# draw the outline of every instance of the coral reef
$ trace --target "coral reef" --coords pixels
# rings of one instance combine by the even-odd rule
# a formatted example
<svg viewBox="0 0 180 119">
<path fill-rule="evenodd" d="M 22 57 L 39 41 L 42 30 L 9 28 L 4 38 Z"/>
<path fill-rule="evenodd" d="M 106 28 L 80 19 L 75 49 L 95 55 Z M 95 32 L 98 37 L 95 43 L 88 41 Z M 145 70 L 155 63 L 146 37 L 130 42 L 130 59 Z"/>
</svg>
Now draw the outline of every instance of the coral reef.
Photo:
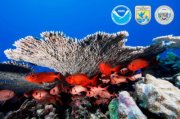
<svg viewBox="0 0 180 119">
<path fill-rule="evenodd" d="M 112 34 L 102 32 L 98 32 L 94 34 L 88 36 L 80 40 L 75 39 L 67 37 L 61 32 L 43 32 L 41 35 L 42 38 L 38 39 L 31 36 L 26 37 L 15 42 L 16 49 L 10 49 L 3 51 L 9 59 L 20 61 L 24 61 L 32 63 L 41 66 L 47 67 L 53 69 L 62 73 L 62 74 L 71 73 L 69 74 L 80 73 L 84 73 L 90 76 L 96 74 L 98 70 L 97 66 L 101 61 L 108 62 L 113 65 L 122 64 L 126 62 L 129 62 L 134 59 L 139 57 L 143 57 L 155 55 L 160 53 L 164 51 L 165 47 L 160 43 L 153 45 L 145 47 L 141 46 L 135 47 L 125 46 L 126 38 L 129 34 L 125 31 L 121 31 L 123 32 L 119 32 Z"/>
<path fill-rule="evenodd" d="M 0 89 L 3 103 L 0 107 L 0 118 L 11 119 L 20 119 L 24 118 L 39 119 L 58 119 L 60 118 L 73 119 L 147 119 L 162 118 L 169 119 L 169 118 L 176 119 L 180 119 L 180 90 L 178 89 L 180 86 L 180 58 L 175 54 L 171 52 L 168 52 L 165 59 L 155 58 L 158 54 L 164 51 L 168 48 L 179 48 L 179 37 L 168 36 L 155 38 L 155 44 L 146 47 L 142 46 L 133 47 L 129 46 L 125 46 L 126 39 L 129 34 L 125 31 L 124 31 L 111 34 L 100 32 L 90 35 L 80 40 L 67 37 L 62 32 L 43 32 L 40 39 L 29 36 L 15 42 L 16 49 L 9 49 L 4 52 L 8 58 L 18 61 L 23 61 L 41 66 L 47 67 L 53 69 L 58 72 L 42 72 L 36 73 L 28 66 L 24 64 L 19 64 L 15 62 L 4 63 L 0 63 Z M 11 95 L 14 97 L 6 98 L 9 92 L 14 92 L 18 95 Z M 6 109 L 3 107 L 11 107 Z"/>
<path fill-rule="evenodd" d="M 113 99 L 112 98 L 111 102 L 110 102 L 108 107 L 109 111 L 108 110 L 107 115 L 111 116 L 110 117 L 110 119 L 119 119 L 120 117 L 118 111 L 118 105 L 119 103 L 117 98 Z"/>
<path fill-rule="evenodd" d="M 129 94 L 127 91 L 123 91 L 119 93 L 118 102 L 119 102 L 118 111 L 119 114 L 121 119 L 147 119 L 147 118 L 142 112 L 136 104 L 136 103 L 133 99 Z"/>
<path fill-rule="evenodd" d="M 36 103 L 36 101 L 32 100 L 27 100 L 25 101 L 24 102 L 18 110 L 10 112 L 5 118 L 6 119 L 23 119 L 28 118 L 35 119 L 39 118 L 42 119 L 40 118 L 49 119 L 60 119 L 56 116 L 58 116 L 58 114 L 56 114 L 56 107 L 55 109 L 53 105 L 47 105 L 49 104 L 44 105 Z"/>
<path fill-rule="evenodd" d="M 91 114 L 91 115 L 90 119 L 108 119 L 106 115 L 102 113 L 98 108 L 94 114 Z"/>
<path fill-rule="evenodd" d="M 73 97 L 71 104 L 70 103 L 71 109 L 66 110 L 66 119 L 89 119 L 91 117 L 91 113 L 88 109 L 92 107 L 92 106 L 89 100 L 85 97 L 80 96 L 77 96 Z"/>
<path fill-rule="evenodd" d="M 179 119 L 180 117 L 180 90 L 174 86 L 169 82 L 164 80 L 158 79 L 150 75 L 146 75 L 145 80 L 145 81 L 141 83 L 137 83 L 135 87 L 136 89 L 136 95 L 139 102 L 139 104 L 141 107 L 146 109 L 157 116 L 157 118 L 174 119 Z"/>
<path fill-rule="evenodd" d="M 147 118 L 141 111 L 136 104 L 136 103 L 133 99 L 129 94 L 127 91 L 121 91 L 123 92 L 119 92 L 119 96 L 118 97 L 113 99 L 109 104 L 109 110 L 107 114 L 110 116 L 110 119 L 147 119 Z"/>
<path fill-rule="evenodd" d="M 155 42 L 164 42 L 166 45 L 166 47 L 171 48 L 180 48 L 180 36 L 166 35 L 168 36 L 163 36 L 157 37 L 152 40 Z"/>
</svg>

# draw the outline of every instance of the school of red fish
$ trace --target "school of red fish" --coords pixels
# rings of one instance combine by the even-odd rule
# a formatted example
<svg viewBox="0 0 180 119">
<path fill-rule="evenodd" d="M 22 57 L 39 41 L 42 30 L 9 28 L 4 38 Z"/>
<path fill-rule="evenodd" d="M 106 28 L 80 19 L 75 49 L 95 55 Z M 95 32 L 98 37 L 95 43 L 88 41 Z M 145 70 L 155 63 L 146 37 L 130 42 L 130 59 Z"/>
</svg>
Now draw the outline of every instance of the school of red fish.
<svg viewBox="0 0 180 119">
<path fill-rule="evenodd" d="M 95 102 L 95 104 L 107 103 L 112 97 L 116 96 L 116 94 L 111 94 L 108 90 L 108 86 L 111 85 L 119 85 L 122 83 L 128 83 L 128 80 L 133 81 L 137 80 L 138 78 L 142 77 L 142 73 L 136 73 L 138 70 L 143 69 L 148 67 L 150 63 L 147 60 L 143 59 L 136 59 L 132 61 L 125 67 L 117 66 L 113 67 L 109 64 L 105 62 L 101 62 L 98 66 L 99 70 L 99 73 L 93 77 L 89 77 L 85 74 L 79 73 L 70 75 L 64 78 L 61 75 L 61 73 L 48 72 L 46 73 L 37 73 L 26 76 L 25 78 L 28 82 L 37 83 L 43 85 L 43 83 L 50 83 L 54 82 L 58 80 L 59 82 L 57 85 L 50 90 L 33 90 L 24 94 L 25 98 L 32 98 L 41 103 L 55 103 L 59 102 L 61 105 L 61 98 L 59 94 L 63 92 L 68 93 L 72 95 L 82 95 L 84 92 L 86 97 L 93 97 L 97 99 Z M 10 90 L 0 90 L 0 102 L 4 102 L 11 99 L 16 96 L 15 92 L 14 92 Z M 66 85 L 63 85 L 65 81 Z M 103 84 L 107 84 L 104 87 Z"/>
</svg>

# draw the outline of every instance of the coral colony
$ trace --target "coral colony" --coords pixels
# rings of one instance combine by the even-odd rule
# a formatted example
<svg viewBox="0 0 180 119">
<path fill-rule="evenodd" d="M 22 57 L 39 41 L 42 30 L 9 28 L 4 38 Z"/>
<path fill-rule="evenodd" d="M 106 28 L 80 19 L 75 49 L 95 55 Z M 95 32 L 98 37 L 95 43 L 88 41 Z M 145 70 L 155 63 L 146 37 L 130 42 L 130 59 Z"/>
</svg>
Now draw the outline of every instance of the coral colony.
<svg viewBox="0 0 180 119">
<path fill-rule="evenodd" d="M 124 31 L 111 34 L 102 32 L 95 33 L 79 40 L 74 38 L 67 37 L 61 32 L 42 32 L 40 40 L 31 36 L 26 37 L 15 42 L 16 49 L 8 49 L 4 51 L 7 57 L 13 61 L 2 63 L 0 63 L 0 118 L 11 119 L 23 119 L 27 118 L 34 119 L 88 119 L 151 119 L 157 118 L 172 119 L 180 119 L 180 113 L 180 58 L 172 52 L 167 52 L 166 58 L 161 58 L 159 54 L 171 48 L 180 48 L 180 37 L 171 35 L 158 37 L 153 39 L 154 43 L 151 45 L 146 47 L 142 46 L 133 47 L 124 45 L 127 42 L 128 32 Z M 35 72 L 30 64 L 51 68 L 55 72 Z"/>
</svg>

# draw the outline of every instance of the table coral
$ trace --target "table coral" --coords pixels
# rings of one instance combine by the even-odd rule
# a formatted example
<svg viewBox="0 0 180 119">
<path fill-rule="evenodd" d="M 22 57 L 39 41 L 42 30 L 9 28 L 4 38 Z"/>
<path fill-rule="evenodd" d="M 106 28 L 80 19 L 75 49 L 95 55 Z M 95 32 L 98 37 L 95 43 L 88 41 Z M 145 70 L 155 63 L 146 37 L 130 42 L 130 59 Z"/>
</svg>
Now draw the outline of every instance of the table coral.
<svg viewBox="0 0 180 119">
<path fill-rule="evenodd" d="M 76 73 L 84 73 L 88 75 L 88 76 L 92 76 L 98 72 L 98 64 L 102 61 L 107 62 L 115 66 L 118 64 L 122 64 L 126 62 L 129 62 L 135 58 L 149 56 L 158 54 L 164 51 L 165 47 L 161 44 L 157 44 L 145 47 L 141 46 L 135 47 L 125 46 L 126 39 L 129 34 L 125 31 L 115 33 L 111 34 L 102 32 L 98 32 L 94 34 L 88 36 L 80 40 L 67 37 L 61 32 L 43 32 L 40 39 L 35 38 L 31 36 L 28 36 L 15 42 L 16 49 L 8 49 L 4 51 L 4 52 L 9 59 L 20 61 L 24 61 L 32 63 L 41 66 L 47 67 L 55 70 L 62 73 L 63 75 L 67 73 L 73 74 Z"/>
</svg>

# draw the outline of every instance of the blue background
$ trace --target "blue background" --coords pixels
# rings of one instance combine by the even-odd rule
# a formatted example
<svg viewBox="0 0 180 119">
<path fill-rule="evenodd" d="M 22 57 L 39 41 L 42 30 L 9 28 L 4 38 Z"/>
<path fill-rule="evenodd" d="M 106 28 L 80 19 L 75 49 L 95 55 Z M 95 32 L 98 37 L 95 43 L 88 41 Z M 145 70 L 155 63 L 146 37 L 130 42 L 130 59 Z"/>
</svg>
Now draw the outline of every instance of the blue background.
<svg viewBox="0 0 180 119">
<path fill-rule="evenodd" d="M 26 36 L 33 35 L 31 36 L 40 37 L 40 32 L 53 30 L 54 31 L 62 31 L 68 36 L 73 37 L 82 38 L 89 34 L 96 32 L 96 31 L 115 32 L 123 30 L 127 30 L 130 35 L 126 44 L 127 45 L 135 46 L 140 45 L 148 45 L 152 43 L 152 38 L 159 36 L 172 34 L 176 35 L 180 35 L 180 30 L 177 28 L 180 28 L 180 15 L 178 12 L 180 11 L 179 2 L 178 0 L 1 0 L 0 3 L 0 61 L 6 61 L 7 59 L 3 52 L 4 50 L 9 48 L 13 48 L 12 44 L 17 40 Z M 119 26 L 114 23 L 111 18 L 111 12 L 113 8 L 118 5 L 125 5 L 130 8 L 133 16 L 131 20 L 127 25 L 123 26 Z M 154 18 L 154 13 L 157 8 L 162 5 L 167 5 L 171 7 L 174 11 L 175 17 L 172 23 L 168 25 L 164 26 L 157 23 Z M 142 26 L 135 22 L 135 5 L 150 5 L 152 8 L 152 18 L 149 24 Z"/>
</svg>

